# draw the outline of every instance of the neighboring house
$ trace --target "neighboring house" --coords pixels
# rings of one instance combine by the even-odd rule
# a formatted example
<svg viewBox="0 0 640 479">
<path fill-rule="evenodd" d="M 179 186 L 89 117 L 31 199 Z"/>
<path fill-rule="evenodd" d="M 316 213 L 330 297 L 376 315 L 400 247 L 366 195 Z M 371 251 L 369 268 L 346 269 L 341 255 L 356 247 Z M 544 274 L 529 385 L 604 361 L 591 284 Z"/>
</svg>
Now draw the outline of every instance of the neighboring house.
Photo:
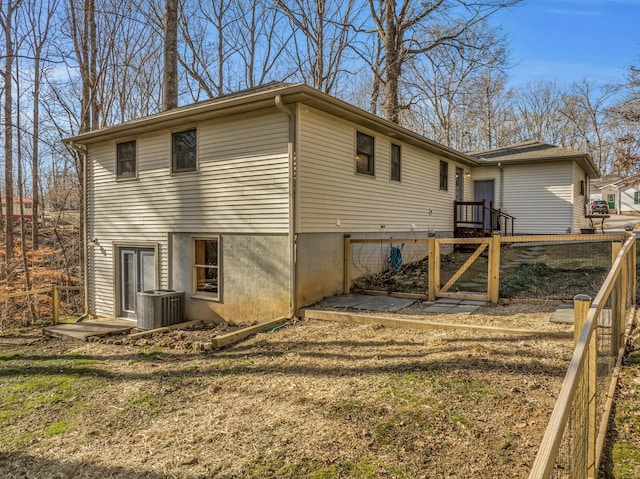
<svg viewBox="0 0 640 479">
<path fill-rule="evenodd" d="M 484 199 L 493 204 L 495 208 L 516 218 L 515 223 L 516 234 L 552 234 L 579 233 L 581 229 L 589 226 L 585 214 L 590 214 L 588 194 L 591 180 L 601 176 L 590 155 L 565 148 L 550 145 L 534 141 L 528 141 L 501 148 L 470 153 L 479 160 L 479 165 L 473 167 L 471 173 L 473 180 L 473 199 L 477 201 Z"/>
<path fill-rule="evenodd" d="M 274 84 L 180 108 L 70 138 L 66 141 L 84 152 L 83 165 L 86 180 L 88 309 L 92 315 L 137 318 L 136 292 L 163 288 L 186 291 L 186 319 L 206 318 L 243 323 L 294 315 L 299 308 L 342 291 L 344 237 L 424 237 L 430 230 L 450 237 L 453 233 L 453 201 L 474 198 L 470 171 L 481 162 L 305 85 Z"/>
<path fill-rule="evenodd" d="M 640 212 L 640 176 L 624 177 L 617 175 L 606 175 L 596 181 L 592 182 L 591 189 L 591 200 L 601 199 L 607 201 L 611 212 L 624 213 Z"/>
<path fill-rule="evenodd" d="M 29 198 L 23 197 L 22 200 L 24 218 L 31 220 L 33 217 L 33 200 Z M 13 213 L 12 215 L 13 221 L 17 221 L 21 218 L 20 201 L 20 197 L 14 195 L 12 205 Z M 2 214 L 2 219 L 6 219 L 6 199 L 2 198 L 0 207 Z"/>
</svg>

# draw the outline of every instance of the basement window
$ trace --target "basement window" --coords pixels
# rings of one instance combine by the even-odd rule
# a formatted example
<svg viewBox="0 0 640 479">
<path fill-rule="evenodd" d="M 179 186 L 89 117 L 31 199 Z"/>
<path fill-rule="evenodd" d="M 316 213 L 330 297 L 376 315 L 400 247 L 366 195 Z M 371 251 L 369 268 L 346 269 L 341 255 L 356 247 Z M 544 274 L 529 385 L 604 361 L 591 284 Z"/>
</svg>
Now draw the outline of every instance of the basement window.
<svg viewBox="0 0 640 479">
<path fill-rule="evenodd" d="M 195 238 L 193 242 L 194 259 L 193 264 L 193 274 L 194 294 L 205 295 L 213 299 L 219 299 L 220 295 L 220 276 L 219 274 L 220 242 L 219 238 Z"/>
</svg>

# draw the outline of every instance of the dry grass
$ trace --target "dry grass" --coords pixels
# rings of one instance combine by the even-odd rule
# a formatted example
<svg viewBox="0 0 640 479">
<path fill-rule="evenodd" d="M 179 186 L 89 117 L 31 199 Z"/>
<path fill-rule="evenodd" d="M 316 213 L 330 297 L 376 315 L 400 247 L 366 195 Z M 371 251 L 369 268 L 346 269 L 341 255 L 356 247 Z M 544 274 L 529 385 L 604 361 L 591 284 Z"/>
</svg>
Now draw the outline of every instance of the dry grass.
<svg viewBox="0 0 640 479">
<path fill-rule="evenodd" d="M 216 353 L 176 349 L 164 336 L 143 344 L 76 343 L 26 334 L 0 338 L 0 376 L 0 469 L 2 477 L 77 478 L 411 478 L 524 477 L 528 472 L 570 359 L 571 343 L 564 341 L 440 331 L 421 332 L 302 320 L 288 327 L 260 335 Z M 480 312 L 472 319 L 482 324 L 506 323 L 540 329 L 548 325 L 549 311 L 527 315 L 514 306 Z M 192 332 L 196 338 L 203 334 L 202 330 Z"/>
</svg>

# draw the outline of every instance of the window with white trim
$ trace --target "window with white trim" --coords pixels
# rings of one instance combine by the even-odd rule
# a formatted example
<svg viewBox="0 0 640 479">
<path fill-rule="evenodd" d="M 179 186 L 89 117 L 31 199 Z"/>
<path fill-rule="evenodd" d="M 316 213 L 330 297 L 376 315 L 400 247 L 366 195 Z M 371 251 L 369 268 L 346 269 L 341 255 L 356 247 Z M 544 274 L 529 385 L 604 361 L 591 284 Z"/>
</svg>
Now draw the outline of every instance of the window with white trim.
<svg viewBox="0 0 640 479">
<path fill-rule="evenodd" d="M 220 239 L 217 237 L 213 238 L 195 238 L 193 241 L 193 289 L 194 294 L 203 294 L 215 299 L 220 298 L 220 276 L 219 272 L 220 260 Z"/>
<path fill-rule="evenodd" d="M 634 193 L 634 204 L 640 204 L 640 191 L 637 191 L 637 189 Z"/>
</svg>

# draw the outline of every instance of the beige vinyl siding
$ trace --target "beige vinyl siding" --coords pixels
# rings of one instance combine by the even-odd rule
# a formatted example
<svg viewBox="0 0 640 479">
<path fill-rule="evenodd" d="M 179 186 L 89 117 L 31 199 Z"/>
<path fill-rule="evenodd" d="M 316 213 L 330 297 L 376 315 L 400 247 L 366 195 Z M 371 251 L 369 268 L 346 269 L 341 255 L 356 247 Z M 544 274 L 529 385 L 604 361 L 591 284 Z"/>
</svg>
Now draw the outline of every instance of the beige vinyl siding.
<svg viewBox="0 0 640 479">
<path fill-rule="evenodd" d="M 449 191 L 439 191 L 439 157 L 376 132 L 304 106 L 299 109 L 298 163 L 299 179 L 299 233 L 339 232 L 378 232 L 408 231 L 414 224 L 417 231 L 453 231 L 453 203 L 455 194 L 455 162 L 449 162 Z M 355 170 L 355 140 L 357 130 L 375 137 L 375 176 L 357 174 Z M 390 180 L 391 143 L 401 145 L 401 182 Z"/>
<path fill-rule="evenodd" d="M 137 142 L 138 179 L 115 181 L 115 141 L 101 143 L 90 146 L 89 197 L 89 237 L 98 239 L 90 265 L 90 274 L 94 279 L 90 296 L 95 298 L 95 311 L 99 314 L 113 314 L 114 300 L 114 260 L 111 245 L 121 242 L 159 243 L 159 288 L 169 287 L 168 266 L 168 236 L 170 232 L 209 233 L 269 233 L 288 234 L 289 213 L 288 119 L 283 113 L 232 118 L 193 125 L 185 125 L 185 129 L 196 127 L 198 172 L 171 175 L 171 130 L 165 130 L 135 138 Z"/>
<path fill-rule="evenodd" d="M 573 170 L 571 161 L 542 163 L 511 165 L 504 165 L 504 189 L 505 211 L 516 218 L 515 223 L 516 232 L 520 234 L 565 234 L 573 225 Z"/>
<path fill-rule="evenodd" d="M 576 162 L 572 162 L 573 174 L 573 228 L 572 233 L 579 233 L 581 228 L 588 227 L 588 222 L 585 217 L 585 200 L 588 196 L 588 187 L 584 172 Z M 584 185 L 584 190 L 582 195 L 580 187 L 582 181 Z"/>
<path fill-rule="evenodd" d="M 485 167 L 475 167 L 472 171 L 472 180 L 470 186 L 469 198 L 468 201 L 475 201 L 474 190 L 474 181 L 485 181 L 494 180 L 494 208 L 501 209 L 504 213 L 509 213 L 508 209 L 508 205 L 501 205 L 501 195 L 500 172 L 499 168 L 496 166 L 489 166 Z"/>
<path fill-rule="evenodd" d="M 618 209 L 622 212 L 640 212 L 640 204 L 635 204 L 635 195 L 637 191 L 640 191 L 640 187 L 636 186 L 622 188 L 619 192 L 619 199 L 620 203 Z"/>
</svg>

